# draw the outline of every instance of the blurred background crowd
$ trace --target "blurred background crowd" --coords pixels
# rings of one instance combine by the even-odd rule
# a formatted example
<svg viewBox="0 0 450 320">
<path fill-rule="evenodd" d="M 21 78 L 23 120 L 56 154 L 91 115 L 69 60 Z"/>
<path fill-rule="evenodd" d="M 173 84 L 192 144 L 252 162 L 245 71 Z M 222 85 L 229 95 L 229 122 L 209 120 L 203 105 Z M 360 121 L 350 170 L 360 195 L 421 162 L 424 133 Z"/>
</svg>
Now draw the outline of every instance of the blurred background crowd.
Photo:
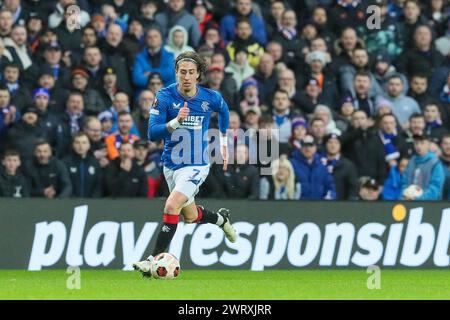
<svg viewBox="0 0 450 320">
<path fill-rule="evenodd" d="M 175 82 L 174 59 L 183 51 L 196 50 L 209 64 L 202 84 L 221 93 L 230 108 L 230 137 L 235 163 L 224 173 L 219 165 L 214 165 L 200 192 L 200 197 L 252 199 L 331 200 L 438 200 L 450 198 L 450 10 L 447 0 L 234 0 L 127 0 L 2 0 L 0 9 L 0 197 L 160 197 L 168 194 L 161 163 L 162 143 L 147 142 L 148 111 L 159 89 Z M 257 160 L 262 140 L 270 147 L 272 138 L 279 144 L 280 157 L 268 163 Z M 271 175 L 261 176 L 261 167 L 271 170 Z M 238 134 L 241 129 L 251 132 L 243 138 Z"/>
</svg>

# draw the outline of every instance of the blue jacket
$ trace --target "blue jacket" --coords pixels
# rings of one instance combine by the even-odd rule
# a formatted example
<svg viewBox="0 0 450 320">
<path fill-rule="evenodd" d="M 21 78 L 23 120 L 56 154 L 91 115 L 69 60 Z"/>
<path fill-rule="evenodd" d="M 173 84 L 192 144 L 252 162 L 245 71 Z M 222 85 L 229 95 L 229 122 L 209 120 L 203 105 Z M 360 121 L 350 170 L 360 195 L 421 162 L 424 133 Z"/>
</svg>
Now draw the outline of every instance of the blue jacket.
<svg viewBox="0 0 450 320">
<path fill-rule="evenodd" d="M 266 29 L 264 21 L 259 18 L 253 11 L 248 17 L 250 21 L 252 27 L 253 33 L 252 39 L 257 42 L 261 45 L 265 47 L 267 43 L 267 36 Z M 227 15 L 223 17 L 220 23 L 220 33 L 222 38 L 226 44 L 234 39 L 235 37 L 236 22 L 237 18 L 236 13 L 232 13 Z"/>
<path fill-rule="evenodd" d="M 443 167 L 441 162 L 438 160 L 431 171 L 431 176 L 429 182 L 427 186 L 421 186 L 423 189 L 423 195 L 414 200 L 442 200 L 442 193 L 445 180 L 445 175 Z M 402 179 L 402 193 L 408 186 L 412 184 L 412 181 L 407 181 L 411 171 L 414 170 L 417 164 L 425 163 L 425 162 L 433 160 L 436 156 L 433 152 L 429 152 L 423 156 L 413 156 L 410 160 L 406 169 L 403 174 Z"/>
<path fill-rule="evenodd" d="M 389 175 L 384 184 L 382 195 L 382 199 L 387 200 L 400 200 L 402 195 L 402 185 L 401 183 L 402 177 L 399 171 L 397 166 L 393 166 L 390 171 Z"/>
<path fill-rule="evenodd" d="M 335 199 L 336 197 L 335 184 L 332 176 L 329 172 L 326 167 L 321 161 L 321 157 L 318 153 L 314 157 L 313 161 L 310 165 L 298 149 L 292 153 L 290 160 L 293 166 L 297 182 L 299 182 L 301 187 L 301 194 L 300 199 L 312 199 L 316 200 L 323 199 Z"/>
<path fill-rule="evenodd" d="M 133 83 L 141 89 L 146 88 L 148 80 L 148 75 L 143 74 L 146 72 L 157 72 L 161 74 L 163 81 L 165 87 L 175 82 L 174 55 L 161 47 L 161 56 L 160 63 L 159 67 L 153 67 L 150 61 L 148 52 L 148 48 L 142 49 L 135 59 L 133 70 Z"/>
</svg>

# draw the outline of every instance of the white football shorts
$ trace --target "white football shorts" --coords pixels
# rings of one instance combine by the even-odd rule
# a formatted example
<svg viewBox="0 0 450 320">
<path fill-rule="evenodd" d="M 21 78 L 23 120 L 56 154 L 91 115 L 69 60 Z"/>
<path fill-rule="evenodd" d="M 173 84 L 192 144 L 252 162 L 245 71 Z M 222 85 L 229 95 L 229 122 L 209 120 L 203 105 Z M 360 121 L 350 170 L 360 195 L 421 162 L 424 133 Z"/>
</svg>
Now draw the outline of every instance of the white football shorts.
<svg viewBox="0 0 450 320">
<path fill-rule="evenodd" d="M 170 192 L 174 190 L 179 192 L 185 195 L 188 199 L 186 203 L 182 206 L 184 207 L 192 203 L 196 194 L 197 194 L 201 185 L 206 179 L 209 173 L 210 164 L 202 166 L 187 166 L 176 170 L 172 170 L 164 166 L 163 170 L 165 178 L 167 182 Z"/>
</svg>

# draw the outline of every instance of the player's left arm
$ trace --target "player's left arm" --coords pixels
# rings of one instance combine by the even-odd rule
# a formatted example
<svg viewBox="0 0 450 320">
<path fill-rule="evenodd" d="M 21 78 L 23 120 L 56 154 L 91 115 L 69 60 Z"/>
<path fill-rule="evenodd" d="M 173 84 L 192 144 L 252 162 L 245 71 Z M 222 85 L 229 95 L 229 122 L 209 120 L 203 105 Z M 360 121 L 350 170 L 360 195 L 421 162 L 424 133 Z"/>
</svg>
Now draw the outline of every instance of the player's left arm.
<svg viewBox="0 0 450 320">
<path fill-rule="evenodd" d="M 228 151 L 227 136 L 227 132 L 229 125 L 229 109 L 227 104 L 223 98 L 219 93 L 218 96 L 218 102 L 217 107 L 219 126 L 219 130 L 221 134 L 220 137 L 220 151 L 222 156 L 223 162 L 223 170 L 226 171 L 228 163 Z"/>
</svg>

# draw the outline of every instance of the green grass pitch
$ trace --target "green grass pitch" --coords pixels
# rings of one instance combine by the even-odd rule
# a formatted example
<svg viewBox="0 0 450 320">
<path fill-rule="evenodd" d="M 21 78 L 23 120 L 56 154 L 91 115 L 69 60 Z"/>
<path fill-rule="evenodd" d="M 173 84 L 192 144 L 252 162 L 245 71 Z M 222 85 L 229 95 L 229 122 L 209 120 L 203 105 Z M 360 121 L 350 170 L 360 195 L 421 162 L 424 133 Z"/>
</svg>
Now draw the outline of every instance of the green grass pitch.
<svg viewBox="0 0 450 320">
<path fill-rule="evenodd" d="M 364 270 L 292 270 L 255 272 L 236 270 L 183 270 L 178 279 L 169 281 L 143 279 L 137 272 L 130 272 L 106 270 L 81 270 L 81 289 L 68 290 L 66 285 L 69 275 L 63 270 L 50 270 L 34 272 L 11 270 L 0 270 L 0 299 L 144 299 L 197 300 L 218 299 L 222 300 L 257 299 L 419 299 L 450 299 L 450 270 L 381 270 L 381 289 L 367 289 L 367 280 L 370 275 Z"/>
</svg>

